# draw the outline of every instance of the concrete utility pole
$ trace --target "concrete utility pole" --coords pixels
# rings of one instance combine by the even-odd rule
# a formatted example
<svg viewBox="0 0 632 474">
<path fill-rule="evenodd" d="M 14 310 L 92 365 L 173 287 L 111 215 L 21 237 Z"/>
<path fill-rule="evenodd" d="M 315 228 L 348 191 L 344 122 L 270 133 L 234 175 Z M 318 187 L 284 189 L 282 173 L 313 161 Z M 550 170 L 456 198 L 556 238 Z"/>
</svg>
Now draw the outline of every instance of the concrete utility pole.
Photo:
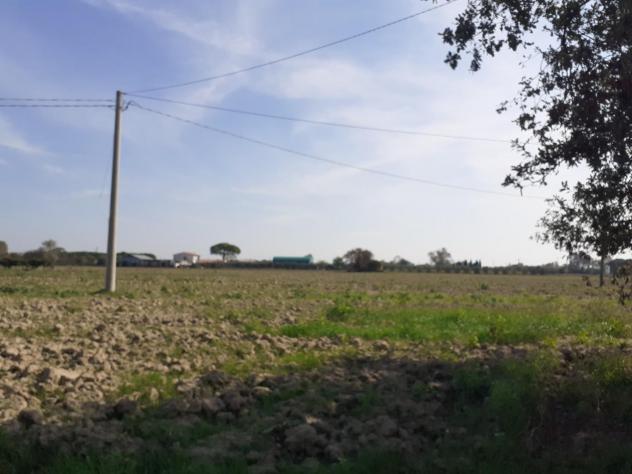
<svg viewBox="0 0 632 474">
<path fill-rule="evenodd" d="M 120 134 L 121 114 L 123 107 L 123 93 L 117 90 L 116 95 L 115 121 L 113 147 L 113 157 L 111 187 L 110 200 L 110 208 L 108 238 L 106 268 L 105 291 L 112 292 L 116 292 L 116 267 L 117 263 L 116 246 L 116 218 L 118 198 L 118 178 L 120 150 L 120 145 L 121 139 Z"/>
</svg>

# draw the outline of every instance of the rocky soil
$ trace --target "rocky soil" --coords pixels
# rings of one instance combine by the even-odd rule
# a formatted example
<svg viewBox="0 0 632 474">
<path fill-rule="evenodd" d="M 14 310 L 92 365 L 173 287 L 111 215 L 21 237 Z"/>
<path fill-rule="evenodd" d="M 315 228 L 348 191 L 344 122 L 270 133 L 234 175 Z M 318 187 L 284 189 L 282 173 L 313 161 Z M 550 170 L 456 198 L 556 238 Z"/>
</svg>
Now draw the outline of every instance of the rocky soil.
<svg viewBox="0 0 632 474">
<path fill-rule="evenodd" d="M 488 380 L 496 367 L 508 362 L 529 365 L 543 352 L 551 366 L 543 410 L 556 412 L 555 424 L 567 428 L 566 437 L 551 434 L 550 422 L 529 413 L 529 448 L 536 452 L 551 441 L 579 451 L 600 431 L 621 435 L 620 426 L 604 425 L 601 420 L 577 420 L 573 405 L 562 405 L 554 388 L 595 374 L 580 370 L 584 361 L 609 352 L 626 359 L 632 351 L 625 340 L 600 348 L 586 346 L 576 340 L 557 340 L 555 344 L 473 345 L 465 346 L 448 342 L 433 344 L 334 336 L 309 338 L 281 336 L 276 328 L 291 325 L 332 305 L 328 299 L 283 297 L 303 289 L 290 280 L 259 282 L 256 291 L 225 282 L 197 290 L 191 298 L 178 292 L 189 284 L 180 282 L 159 293 L 117 297 L 84 293 L 76 297 L 0 295 L 0 424 L 11 437 L 75 454 L 92 452 L 127 453 L 165 449 L 205 464 L 240 459 L 255 473 L 275 472 L 281 462 L 308 467 L 339 462 L 366 452 L 394 452 L 406 458 L 429 456 L 442 446 L 463 443 L 472 446 L 485 443 L 485 436 L 472 432 L 472 424 L 458 418 L 464 407 L 482 408 L 494 394 L 494 384 Z M 493 416 L 491 438 L 508 430 Z M 469 381 L 463 374 L 482 374 L 483 382 Z M 270 288 L 282 288 L 271 296 Z"/>
</svg>

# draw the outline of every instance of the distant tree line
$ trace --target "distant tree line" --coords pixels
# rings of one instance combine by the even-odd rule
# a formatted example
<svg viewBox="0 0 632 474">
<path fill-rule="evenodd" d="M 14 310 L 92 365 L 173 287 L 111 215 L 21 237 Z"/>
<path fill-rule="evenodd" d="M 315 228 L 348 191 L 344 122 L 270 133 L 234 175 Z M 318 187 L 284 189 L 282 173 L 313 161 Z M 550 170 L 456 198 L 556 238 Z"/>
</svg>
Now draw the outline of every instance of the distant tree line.
<svg viewBox="0 0 632 474">
<path fill-rule="evenodd" d="M 9 252 L 8 246 L 5 241 L 0 241 L 0 266 L 9 267 L 22 266 L 34 268 L 37 267 L 52 267 L 58 265 L 69 265 L 88 266 L 90 265 L 101 266 L 105 264 L 105 254 L 97 252 L 82 251 L 74 252 L 68 252 L 63 248 L 59 246 L 55 240 L 50 239 L 43 242 L 39 248 L 21 253 Z"/>
<path fill-rule="evenodd" d="M 332 262 L 321 261 L 291 268 L 307 270 L 331 270 L 361 272 L 407 272 L 430 273 L 519 274 L 547 275 L 568 273 L 591 274 L 600 274 L 604 262 L 600 257 L 594 259 L 584 252 L 570 254 L 566 264 L 561 265 L 555 262 L 538 265 L 525 265 L 520 263 L 501 266 L 484 266 L 480 259 L 453 261 L 450 253 L 445 247 L 428 253 L 430 263 L 416 264 L 400 256 L 396 256 L 390 261 L 377 260 L 371 251 L 363 248 L 355 248 L 346 252 L 343 256 L 334 258 Z M 85 251 L 68 252 L 57 244 L 56 240 L 45 240 L 39 248 L 22 253 L 11 253 L 6 242 L 0 240 L 0 266 L 52 267 L 58 265 L 93 266 L 105 266 L 106 257 L 105 253 Z M 247 268 L 254 269 L 279 268 L 270 260 L 240 261 L 235 258 L 240 252 L 239 248 L 231 244 L 223 243 L 213 246 L 214 254 L 222 255 L 222 261 L 201 262 L 191 267 L 196 268 Z M 627 263 L 627 260 L 604 260 L 610 265 L 612 275 L 620 267 Z M 153 254 L 144 254 L 154 258 Z"/>
</svg>

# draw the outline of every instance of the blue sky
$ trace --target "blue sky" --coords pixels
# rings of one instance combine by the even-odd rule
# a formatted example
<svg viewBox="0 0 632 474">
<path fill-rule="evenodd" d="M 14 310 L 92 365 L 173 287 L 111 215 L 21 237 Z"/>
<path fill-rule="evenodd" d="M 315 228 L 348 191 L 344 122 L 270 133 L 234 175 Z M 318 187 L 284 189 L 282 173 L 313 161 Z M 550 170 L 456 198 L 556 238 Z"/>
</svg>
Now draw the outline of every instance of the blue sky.
<svg viewBox="0 0 632 474">
<path fill-rule="evenodd" d="M 242 258 L 270 258 L 274 255 L 313 254 L 316 259 L 331 259 L 353 247 L 367 247 L 384 260 L 399 255 L 416 262 L 426 262 L 428 252 L 445 245 L 456 259 L 481 259 L 485 264 L 538 263 L 560 259 L 561 254 L 530 239 L 547 204 L 541 201 L 472 193 L 401 181 L 307 160 L 226 137 L 130 107 L 124 114 L 119 219 L 119 250 L 153 252 L 165 258 L 181 250 L 195 251 L 207 258 L 209 245 L 226 240 L 242 247 Z M 429 6 L 417 0 L 302 0 L 182 0 L 61 0 L 46 3 L 9 0 L 0 3 L 0 40 L 4 46 L 0 51 L 0 95 L 6 97 L 68 97 L 113 98 L 116 88 L 131 91 L 210 76 L 282 56 L 367 29 Z M 307 118 L 440 133 L 510 139 L 517 135 L 510 114 L 499 115 L 494 111 L 500 102 L 514 96 L 521 75 L 517 56 L 505 55 L 486 62 L 482 71 L 473 75 L 464 68 L 453 71 L 442 62 L 447 50 L 437 35 L 466 4 L 458 2 L 375 34 L 278 65 L 208 83 L 152 93 L 161 97 Z M 0 109 L 0 236 L 15 252 L 37 247 L 41 241 L 52 237 L 68 250 L 105 250 L 113 120 L 111 109 Z M 380 134 L 269 120 L 135 99 L 149 107 L 318 156 L 438 182 L 508 192 L 500 186 L 507 171 L 520 157 L 505 144 Z M 535 189 L 529 193 L 548 196 L 553 190 Z"/>
</svg>

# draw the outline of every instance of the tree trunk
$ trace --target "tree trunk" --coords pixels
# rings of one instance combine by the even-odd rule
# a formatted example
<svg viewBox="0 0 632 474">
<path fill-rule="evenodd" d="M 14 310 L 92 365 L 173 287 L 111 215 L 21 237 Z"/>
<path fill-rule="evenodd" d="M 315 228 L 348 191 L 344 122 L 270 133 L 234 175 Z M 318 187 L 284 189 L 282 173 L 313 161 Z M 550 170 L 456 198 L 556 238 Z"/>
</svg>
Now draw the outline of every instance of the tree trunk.
<svg viewBox="0 0 632 474">
<path fill-rule="evenodd" d="M 603 287 L 604 283 L 605 263 L 605 256 L 601 256 L 600 259 L 600 269 L 599 286 L 602 287 Z"/>
</svg>

